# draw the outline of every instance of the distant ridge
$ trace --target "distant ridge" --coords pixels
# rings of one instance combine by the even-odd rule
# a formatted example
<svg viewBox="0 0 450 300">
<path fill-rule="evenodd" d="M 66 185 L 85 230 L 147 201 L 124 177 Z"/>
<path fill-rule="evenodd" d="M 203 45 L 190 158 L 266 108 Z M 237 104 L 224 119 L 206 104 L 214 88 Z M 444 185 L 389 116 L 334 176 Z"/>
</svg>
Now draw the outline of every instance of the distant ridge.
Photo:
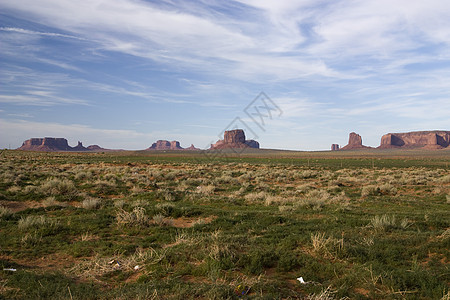
<svg viewBox="0 0 450 300">
<path fill-rule="evenodd" d="M 433 131 L 418 131 L 402 133 L 389 133 L 382 136 L 380 144 L 377 148 L 368 147 L 363 145 L 361 136 L 353 132 L 349 134 L 349 141 L 347 145 L 341 148 L 340 149 L 338 144 L 332 144 L 331 151 L 366 149 L 416 149 L 420 148 L 424 149 L 433 150 L 448 148 L 450 149 L 450 131 L 435 130 Z"/>
<path fill-rule="evenodd" d="M 377 148 L 368 147 L 362 144 L 362 137 L 358 134 L 352 131 L 349 135 L 349 141 L 347 145 L 341 148 L 336 144 L 332 144 L 332 151 L 367 149 L 416 149 L 420 148 L 429 150 L 450 149 L 450 131 L 442 130 L 435 130 L 431 131 L 419 131 L 400 133 L 389 133 L 382 136 L 380 144 Z M 126 150 L 106 149 L 96 145 L 91 145 L 85 148 L 79 140 L 75 147 L 71 147 L 66 138 L 43 137 L 45 138 L 31 138 L 23 142 L 22 146 L 16 149 L 27 151 L 60 152 L 94 152 L 117 151 L 124 151 Z M 254 140 L 246 140 L 244 131 L 240 129 L 225 131 L 223 140 L 218 140 L 215 144 L 211 144 L 210 150 L 233 148 L 251 148 L 260 149 L 259 143 Z M 196 148 L 193 144 L 186 148 L 180 147 L 180 142 L 176 141 L 159 140 L 143 151 L 160 150 L 182 150 L 199 151 L 202 149 Z"/>
<path fill-rule="evenodd" d="M 182 148 L 179 141 L 172 141 L 170 142 L 166 140 L 159 140 L 153 144 L 148 148 L 144 150 L 201 150 L 197 148 L 193 145 L 192 143 L 191 146 L 187 148 Z"/>
<path fill-rule="evenodd" d="M 437 130 L 433 131 L 419 131 L 403 133 L 389 133 L 382 136 L 380 146 L 378 147 L 379 149 L 400 148 L 415 148 L 436 149 L 440 149 L 449 147 L 450 143 L 450 131 L 442 131 Z"/>
</svg>

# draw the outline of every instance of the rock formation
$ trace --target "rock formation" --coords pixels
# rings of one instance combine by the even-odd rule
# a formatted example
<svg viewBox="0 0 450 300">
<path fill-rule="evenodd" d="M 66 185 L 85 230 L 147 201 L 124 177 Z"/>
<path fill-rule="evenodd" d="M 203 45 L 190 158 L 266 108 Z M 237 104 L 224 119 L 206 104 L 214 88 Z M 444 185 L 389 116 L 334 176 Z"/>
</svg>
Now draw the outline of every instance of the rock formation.
<svg viewBox="0 0 450 300">
<path fill-rule="evenodd" d="M 63 138 L 58 138 L 46 137 L 44 138 L 32 138 L 23 142 L 22 146 L 17 150 L 36 151 L 88 151 L 88 149 L 83 146 L 81 142 L 78 142 L 78 145 L 75 147 L 69 147 L 67 139 Z"/>
<path fill-rule="evenodd" d="M 178 141 L 172 141 L 170 142 L 166 140 L 159 140 L 151 145 L 147 150 L 182 150 L 182 149 Z"/>
<path fill-rule="evenodd" d="M 224 139 L 222 140 L 217 141 L 216 143 L 211 145 L 211 149 L 215 149 L 238 148 L 259 148 L 259 144 L 257 141 L 253 140 L 246 140 L 244 131 L 241 129 L 237 129 L 235 130 L 225 131 L 224 134 Z"/>
<path fill-rule="evenodd" d="M 190 147 L 185 149 L 181 147 L 179 142 L 177 141 L 172 141 L 170 142 L 166 140 L 158 140 L 158 141 L 154 143 L 148 148 L 145 150 L 201 150 L 197 148 L 196 148 L 192 143 Z"/>
<path fill-rule="evenodd" d="M 339 149 L 339 145 L 337 144 L 332 144 L 331 146 L 331 150 L 334 151 L 340 150 Z"/>
<path fill-rule="evenodd" d="M 77 146 L 73 147 L 69 146 L 67 139 L 63 138 L 58 138 L 46 137 L 44 138 L 32 138 L 23 142 L 22 146 L 16 150 L 33 151 L 56 152 L 68 151 L 79 152 L 92 152 L 109 151 L 113 151 L 111 150 L 102 148 L 97 145 L 91 145 L 85 148 L 79 140 Z"/>
<path fill-rule="evenodd" d="M 187 148 L 183 149 L 186 150 L 195 150 L 196 151 L 201 149 L 197 148 L 192 144 L 191 145 L 191 146 Z"/>
<path fill-rule="evenodd" d="M 342 150 L 346 150 L 363 149 L 367 149 L 372 147 L 370 147 L 364 146 L 362 143 L 362 139 L 360 135 L 355 133 L 356 132 L 351 132 L 349 135 L 349 141 L 347 145 L 340 149 Z"/>
<path fill-rule="evenodd" d="M 396 133 L 389 133 L 382 136 L 380 145 L 378 148 L 382 149 L 397 148 L 415 148 L 436 149 L 440 149 L 449 147 L 450 143 L 450 131 L 416 131 L 418 132 Z"/>
<path fill-rule="evenodd" d="M 90 151 L 97 152 L 107 151 L 111 151 L 110 149 L 106 149 L 101 147 L 97 145 L 91 145 L 86 148 Z"/>
</svg>

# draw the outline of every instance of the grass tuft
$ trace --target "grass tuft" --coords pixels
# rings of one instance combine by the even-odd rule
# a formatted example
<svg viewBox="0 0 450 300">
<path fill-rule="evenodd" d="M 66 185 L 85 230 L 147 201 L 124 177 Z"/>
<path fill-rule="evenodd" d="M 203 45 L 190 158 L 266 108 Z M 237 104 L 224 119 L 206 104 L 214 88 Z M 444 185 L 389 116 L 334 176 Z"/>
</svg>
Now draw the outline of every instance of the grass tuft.
<svg viewBox="0 0 450 300">
<path fill-rule="evenodd" d="M 145 208 L 141 207 L 135 207 L 132 212 L 128 212 L 123 209 L 119 208 L 116 214 L 116 218 L 118 225 L 123 226 L 134 226 L 138 227 L 147 226 L 148 224 L 148 217 L 147 217 Z"/>
</svg>

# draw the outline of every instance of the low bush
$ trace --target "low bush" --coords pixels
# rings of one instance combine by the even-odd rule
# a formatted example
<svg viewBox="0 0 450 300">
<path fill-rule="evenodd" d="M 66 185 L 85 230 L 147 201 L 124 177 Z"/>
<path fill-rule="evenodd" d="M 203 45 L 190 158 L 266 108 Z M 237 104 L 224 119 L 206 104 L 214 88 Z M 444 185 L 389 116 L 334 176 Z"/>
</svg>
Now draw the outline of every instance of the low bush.
<svg viewBox="0 0 450 300">
<path fill-rule="evenodd" d="M 123 226 L 147 226 L 148 224 L 148 215 L 147 217 L 145 208 L 141 207 L 135 207 L 132 212 L 128 212 L 121 208 L 118 209 L 116 214 L 116 218 L 118 225 Z"/>
</svg>

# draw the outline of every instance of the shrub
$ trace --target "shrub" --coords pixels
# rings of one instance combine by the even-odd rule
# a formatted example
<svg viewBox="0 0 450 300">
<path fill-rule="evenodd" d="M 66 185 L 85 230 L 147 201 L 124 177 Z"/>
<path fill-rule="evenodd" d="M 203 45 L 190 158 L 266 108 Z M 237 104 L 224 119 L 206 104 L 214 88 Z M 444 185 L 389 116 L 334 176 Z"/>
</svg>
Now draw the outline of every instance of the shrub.
<svg viewBox="0 0 450 300">
<path fill-rule="evenodd" d="M 158 203 L 155 207 L 159 210 L 160 210 L 162 215 L 165 216 L 169 216 L 173 213 L 175 209 L 175 205 L 172 203 Z"/>
<path fill-rule="evenodd" d="M 153 216 L 153 220 L 156 225 L 161 226 L 171 226 L 173 225 L 173 221 L 170 219 L 165 218 L 165 216 L 161 214 L 156 214 L 158 215 Z"/>
<path fill-rule="evenodd" d="M 265 192 L 261 191 L 261 192 L 250 193 L 244 196 L 244 198 L 247 202 L 252 203 L 256 202 L 263 201 L 266 197 L 267 196 Z"/>
<path fill-rule="evenodd" d="M 385 214 L 380 216 L 375 216 L 371 219 L 370 224 L 376 231 L 387 231 L 387 230 L 395 227 L 396 225 L 396 219 L 394 215 L 389 216 Z"/>
<path fill-rule="evenodd" d="M 99 180 L 98 179 L 95 183 L 97 191 L 103 193 L 109 193 L 113 191 L 116 187 L 117 185 L 115 181 Z"/>
<path fill-rule="evenodd" d="M 5 219 L 9 217 L 13 214 L 12 210 L 9 209 L 9 208 L 2 206 L 0 206 L 0 218 L 5 218 Z"/>
<path fill-rule="evenodd" d="M 364 186 L 361 191 L 361 196 L 364 197 L 369 196 L 373 196 L 378 195 L 380 191 L 379 191 L 378 187 L 377 187 L 373 185 L 368 185 L 370 186 Z"/>
<path fill-rule="evenodd" d="M 62 195 L 66 197 L 68 200 L 72 199 L 77 196 L 78 192 L 73 182 L 67 179 L 63 179 L 63 180 L 56 178 L 52 178 L 48 180 L 47 180 L 44 184 L 40 186 L 40 192 L 47 195 Z"/>
<path fill-rule="evenodd" d="M 338 252 L 342 251 L 344 247 L 343 240 L 343 238 L 339 239 L 333 238 L 334 237 L 329 237 L 325 238 L 325 233 L 314 233 L 316 234 L 311 234 L 311 238 L 313 249 L 312 248 L 313 253 L 314 253 L 327 256 L 332 256 Z"/>
<path fill-rule="evenodd" d="M 90 198 L 83 200 L 82 205 L 82 207 L 85 209 L 96 209 L 100 208 L 101 204 L 101 200 L 97 198 Z"/>
<path fill-rule="evenodd" d="M 26 246 L 34 246 L 39 245 L 42 241 L 42 235 L 37 232 L 33 232 L 31 233 L 26 233 L 21 239 L 21 243 L 25 245 Z"/>
<path fill-rule="evenodd" d="M 18 228 L 21 230 L 34 229 L 38 228 L 52 229 L 56 229 L 59 225 L 57 221 L 42 215 L 40 216 L 31 216 L 23 217 L 19 220 L 18 224 Z"/>
<path fill-rule="evenodd" d="M 137 195 L 142 193 L 146 191 L 142 188 L 138 186 L 133 186 L 130 191 L 132 194 L 133 195 Z"/>
<path fill-rule="evenodd" d="M 380 193 L 384 195 L 396 195 L 398 190 L 393 186 L 390 184 L 384 184 L 385 185 L 381 185 L 379 188 Z"/>
<path fill-rule="evenodd" d="M 305 198 L 301 199 L 298 203 L 299 206 L 304 206 L 315 209 L 316 210 L 323 208 L 325 205 L 330 199 L 330 194 L 324 190 L 310 190 L 305 196 Z"/>
<path fill-rule="evenodd" d="M 328 287 L 327 288 L 321 291 L 320 293 L 316 294 L 311 294 L 309 295 L 304 299 L 309 300 L 331 300 L 335 299 L 334 293 L 335 295 L 336 293 L 337 292 L 330 289 L 332 288 Z"/>
<path fill-rule="evenodd" d="M 148 217 L 147 217 L 145 208 L 141 207 L 135 207 L 132 212 L 128 212 L 122 209 L 119 209 L 116 214 L 116 218 L 118 225 L 127 226 L 147 226 L 148 224 Z"/>
<path fill-rule="evenodd" d="M 39 192 L 39 188 L 36 186 L 32 185 L 28 185 L 24 187 L 23 192 L 25 194 L 32 194 L 37 193 Z"/>
<path fill-rule="evenodd" d="M 204 185 L 200 186 L 198 186 L 196 192 L 205 195 L 211 195 L 215 193 L 216 187 L 213 185 L 202 186 Z"/>
<path fill-rule="evenodd" d="M 14 193 L 13 194 L 17 193 L 21 191 L 21 188 L 18 186 L 12 186 L 6 190 L 10 193 Z"/>
<path fill-rule="evenodd" d="M 77 180 L 84 180 L 91 179 L 93 175 L 92 176 L 92 172 L 88 171 L 79 171 L 81 172 L 77 172 L 74 177 Z"/>
<path fill-rule="evenodd" d="M 62 203 L 56 200 L 57 199 L 53 196 L 49 196 L 51 197 L 48 197 L 42 201 L 42 205 L 45 207 L 58 206 L 67 206 L 67 204 L 66 203 Z"/>
<path fill-rule="evenodd" d="M 295 207 L 290 205 L 280 205 L 278 208 L 281 213 L 290 212 L 294 211 L 295 209 Z"/>
<path fill-rule="evenodd" d="M 125 204 L 125 201 L 123 200 L 117 200 L 114 202 L 114 206 L 117 208 L 123 208 Z"/>
<path fill-rule="evenodd" d="M 441 177 L 439 181 L 442 183 L 450 183 L 450 174 L 448 175 L 444 175 L 446 176 Z"/>
<path fill-rule="evenodd" d="M 268 206 L 274 204 L 278 205 L 288 203 L 286 202 L 290 202 L 286 198 L 279 196 L 270 195 L 266 197 L 265 201 L 265 205 Z"/>
</svg>

